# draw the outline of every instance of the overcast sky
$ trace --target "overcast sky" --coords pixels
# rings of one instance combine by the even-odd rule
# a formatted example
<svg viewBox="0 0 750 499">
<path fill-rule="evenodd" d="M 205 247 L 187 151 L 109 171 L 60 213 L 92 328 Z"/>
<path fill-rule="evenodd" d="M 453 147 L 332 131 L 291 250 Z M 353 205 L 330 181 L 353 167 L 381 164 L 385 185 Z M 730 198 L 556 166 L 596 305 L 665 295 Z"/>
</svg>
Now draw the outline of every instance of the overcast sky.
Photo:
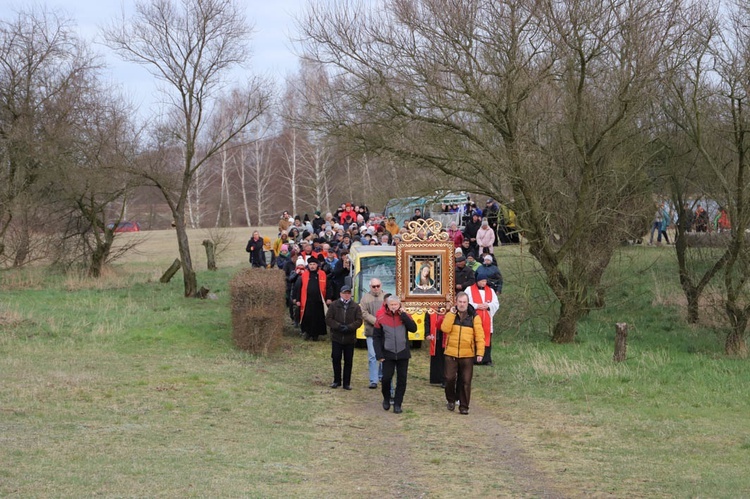
<svg viewBox="0 0 750 499">
<path fill-rule="evenodd" d="M 293 52 L 290 36 L 294 34 L 295 29 L 293 17 L 298 15 L 304 10 L 307 0 L 239 0 L 239 4 L 246 6 L 248 20 L 255 24 L 255 31 L 252 41 L 253 54 L 250 63 L 253 70 L 260 73 L 266 73 L 281 81 L 287 74 L 295 72 L 297 68 L 297 59 Z M 37 0 L 37 5 L 45 5 L 49 8 L 61 10 L 77 22 L 79 35 L 90 41 L 98 37 L 100 27 L 119 15 L 123 7 L 126 13 L 131 12 L 134 0 Z M 156 88 L 156 81 L 146 70 L 136 65 L 122 62 L 103 45 L 95 44 L 94 49 L 103 55 L 108 66 L 107 74 L 113 81 L 120 85 L 129 98 L 142 107 L 141 114 L 152 105 Z M 30 3 L 23 0 L 0 0 L 0 18 L 7 21 L 20 6 Z"/>
</svg>

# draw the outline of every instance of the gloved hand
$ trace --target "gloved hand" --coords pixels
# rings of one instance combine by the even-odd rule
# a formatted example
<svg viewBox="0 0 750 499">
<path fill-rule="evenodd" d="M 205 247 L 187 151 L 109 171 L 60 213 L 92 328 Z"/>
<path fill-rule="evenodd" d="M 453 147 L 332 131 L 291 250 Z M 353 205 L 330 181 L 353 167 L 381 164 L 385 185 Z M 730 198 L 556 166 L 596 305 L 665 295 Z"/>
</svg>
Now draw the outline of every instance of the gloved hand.
<svg viewBox="0 0 750 499">
<path fill-rule="evenodd" d="M 345 324 L 341 324 L 339 327 L 339 331 L 342 333 L 344 333 L 348 332 L 348 328 Z"/>
</svg>

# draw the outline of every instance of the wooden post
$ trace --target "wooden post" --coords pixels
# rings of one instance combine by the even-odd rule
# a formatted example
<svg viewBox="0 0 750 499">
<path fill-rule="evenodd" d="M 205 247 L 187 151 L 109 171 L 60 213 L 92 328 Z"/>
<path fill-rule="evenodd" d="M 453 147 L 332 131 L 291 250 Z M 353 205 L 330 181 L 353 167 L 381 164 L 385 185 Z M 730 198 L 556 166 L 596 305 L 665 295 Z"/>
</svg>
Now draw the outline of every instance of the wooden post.
<svg viewBox="0 0 750 499">
<path fill-rule="evenodd" d="M 175 274 L 181 267 L 181 263 L 179 259 L 175 259 L 171 266 L 165 272 L 161 277 L 160 280 L 161 283 L 168 283 Z"/>
<path fill-rule="evenodd" d="M 616 329 L 615 348 L 613 358 L 613 362 L 621 362 L 626 360 L 627 343 L 627 339 L 628 329 L 626 323 L 616 323 Z"/>
<path fill-rule="evenodd" d="M 206 239 L 207 240 L 203 240 L 202 245 L 206 247 L 207 261 L 207 266 L 208 270 L 216 271 L 217 269 L 215 257 L 215 247 L 214 243 L 210 240 Z"/>
</svg>

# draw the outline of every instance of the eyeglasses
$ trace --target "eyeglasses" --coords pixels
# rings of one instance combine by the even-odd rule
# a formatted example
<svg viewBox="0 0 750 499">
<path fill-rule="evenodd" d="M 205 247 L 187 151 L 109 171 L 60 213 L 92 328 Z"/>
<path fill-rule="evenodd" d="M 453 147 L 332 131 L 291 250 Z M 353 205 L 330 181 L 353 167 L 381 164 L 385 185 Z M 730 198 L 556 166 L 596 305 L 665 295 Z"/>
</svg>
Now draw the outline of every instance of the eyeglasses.
<svg viewBox="0 0 750 499">
<path fill-rule="evenodd" d="M 371 285 L 372 288 L 379 288 L 382 286 L 380 285 Z"/>
</svg>

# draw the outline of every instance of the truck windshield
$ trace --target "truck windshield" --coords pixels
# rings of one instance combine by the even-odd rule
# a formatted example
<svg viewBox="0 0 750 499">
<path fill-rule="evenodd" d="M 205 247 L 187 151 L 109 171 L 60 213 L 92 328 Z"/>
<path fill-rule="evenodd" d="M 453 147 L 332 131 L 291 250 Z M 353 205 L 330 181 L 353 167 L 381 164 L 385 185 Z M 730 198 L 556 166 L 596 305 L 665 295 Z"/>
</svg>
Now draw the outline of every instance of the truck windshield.
<svg viewBox="0 0 750 499">
<path fill-rule="evenodd" d="M 395 275 L 396 265 L 395 256 L 389 255 L 387 256 L 378 256 L 362 257 L 359 263 L 360 267 L 360 271 L 357 277 L 359 288 L 363 293 L 369 291 L 369 281 L 373 278 L 379 279 L 382 283 L 382 289 L 384 293 L 388 293 L 395 294 Z"/>
</svg>

